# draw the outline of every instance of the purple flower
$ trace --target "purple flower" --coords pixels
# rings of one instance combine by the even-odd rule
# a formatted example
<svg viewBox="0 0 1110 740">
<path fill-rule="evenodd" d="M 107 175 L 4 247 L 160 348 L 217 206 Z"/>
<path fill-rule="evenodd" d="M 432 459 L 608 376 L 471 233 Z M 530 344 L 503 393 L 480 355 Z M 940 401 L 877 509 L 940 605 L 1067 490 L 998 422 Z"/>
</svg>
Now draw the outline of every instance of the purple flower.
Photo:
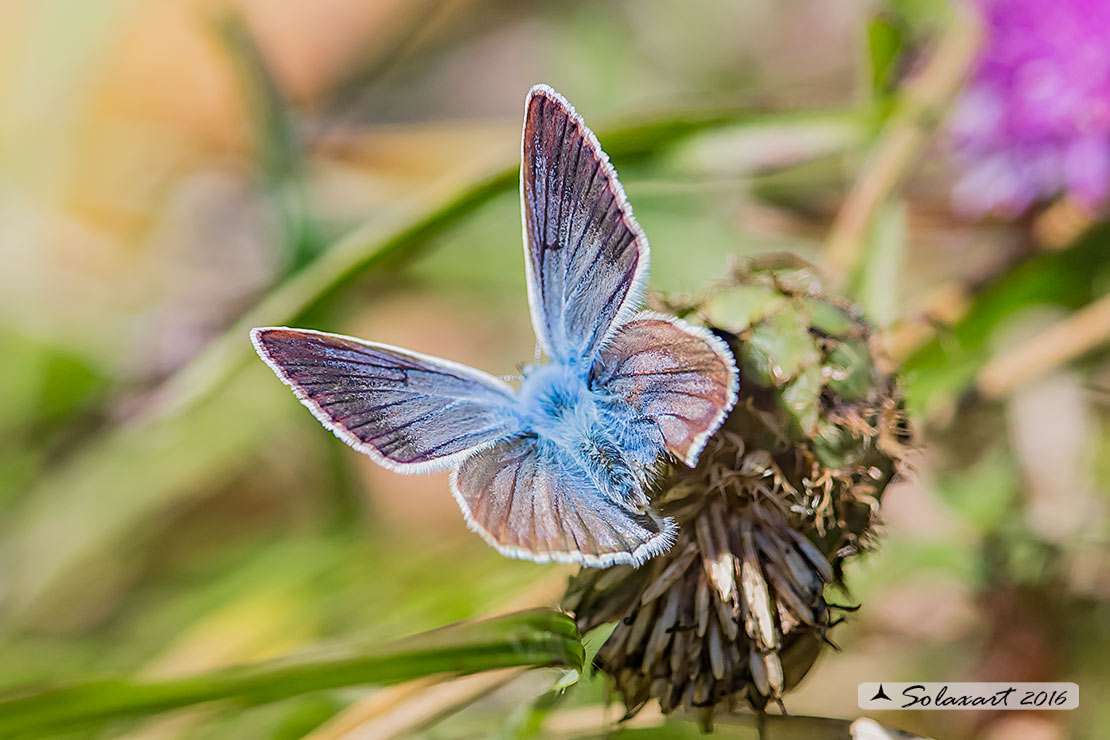
<svg viewBox="0 0 1110 740">
<path fill-rule="evenodd" d="M 985 22 L 985 38 L 973 79 L 957 104 L 952 119 L 952 138 L 963 173 L 954 190 L 954 200 L 958 208 L 977 214 L 996 209 L 1016 214 L 1037 200 L 1065 193 L 1092 210 L 1105 205 L 1110 191 L 1110 3 L 1105 0 L 977 0 Z"/>
</svg>

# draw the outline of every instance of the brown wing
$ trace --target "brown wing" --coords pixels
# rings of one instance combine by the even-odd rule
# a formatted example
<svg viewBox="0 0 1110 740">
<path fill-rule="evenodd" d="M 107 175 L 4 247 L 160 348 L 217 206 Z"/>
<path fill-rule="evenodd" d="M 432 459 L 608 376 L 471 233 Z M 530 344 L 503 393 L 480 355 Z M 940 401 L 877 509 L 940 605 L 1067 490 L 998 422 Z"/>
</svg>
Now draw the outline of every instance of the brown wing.
<svg viewBox="0 0 1110 740">
<path fill-rule="evenodd" d="M 655 422 L 661 432 L 668 450 L 692 467 L 709 437 L 716 431 L 736 401 L 738 375 L 733 357 L 726 344 L 708 331 L 675 318 L 645 312 L 622 327 L 604 347 L 593 370 L 593 381 L 615 394 L 624 398 L 647 418 Z"/>
<path fill-rule="evenodd" d="M 258 354 L 328 430 L 388 469 L 409 473 L 449 468 L 477 449 L 515 432 L 519 426 L 512 412 L 513 390 L 503 382 L 473 368 L 384 345 L 333 334 L 290 328 L 259 328 L 250 334 Z"/>
<path fill-rule="evenodd" d="M 452 476 L 452 489 L 470 527 L 504 555 L 540 562 L 575 562 L 590 567 L 605 567 L 619 563 L 638 565 L 671 546 L 676 531 L 673 521 L 635 513 L 615 504 L 595 488 L 582 470 L 577 469 L 552 446 L 537 439 L 519 436 L 504 440 L 467 458 Z"/>
</svg>

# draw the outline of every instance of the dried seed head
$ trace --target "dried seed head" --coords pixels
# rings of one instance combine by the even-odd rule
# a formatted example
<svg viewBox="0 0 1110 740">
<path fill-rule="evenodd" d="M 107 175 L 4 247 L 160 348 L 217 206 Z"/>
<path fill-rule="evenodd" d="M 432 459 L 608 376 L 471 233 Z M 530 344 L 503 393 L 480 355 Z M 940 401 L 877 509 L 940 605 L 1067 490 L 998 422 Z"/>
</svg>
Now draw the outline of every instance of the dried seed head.
<svg viewBox="0 0 1110 740">
<path fill-rule="evenodd" d="M 571 580 L 564 602 L 583 630 L 620 620 L 595 661 L 612 679 L 630 715 L 655 698 L 664 712 L 682 708 L 695 712 L 708 728 L 716 711 L 776 702 L 808 672 L 825 644 L 832 619 L 824 587 L 841 583 L 841 561 L 872 544 L 879 499 L 898 469 L 908 437 L 901 412 L 901 400 L 892 376 L 884 372 L 870 329 L 849 305 L 822 297 L 811 274 L 804 270 L 761 273 L 740 270 L 704 300 L 668 309 L 702 321 L 729 341 L 741 370 L 740 400 L 724 426 L 710 441 L 693 471 L 678 464 L 665 470 L 653 500 L 659 511 L 680 523 L 678 540 L 669 552 L 636 569 L 624 566 L 603 570 L 584 569 Z"/>
</svg>

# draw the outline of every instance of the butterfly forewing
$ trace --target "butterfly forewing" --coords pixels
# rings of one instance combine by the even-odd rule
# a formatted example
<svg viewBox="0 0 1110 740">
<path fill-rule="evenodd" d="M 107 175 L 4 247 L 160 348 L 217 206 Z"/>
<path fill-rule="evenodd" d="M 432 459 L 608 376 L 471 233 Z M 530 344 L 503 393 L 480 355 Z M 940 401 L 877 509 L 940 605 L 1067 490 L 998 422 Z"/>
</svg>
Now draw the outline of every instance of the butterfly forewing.
<svg viewBox="0 0 1110 740">
<path fill-rule="evenodd" d="M 501 381 L 474 369 L 392 347 L 331 334 L 286 328 L 256 329 L 251 335 L 259 354 L 327 428 L 386 467 L 403 472 L 453 468 L 451 488 L 470 526 L 503 554 L 541 562 L 562 560 L 599 568 L 620 563 L 638 565 L 667 549 L 674 540 L 675 523 L 652 514 L 646 486 L 659 457 L 669 451 L 691 465 L 736 400 L 737 374 L 728 346 L 707 331 L 661 315 L 635 313 L 648 264 L 648 245 L 612 168 L 592 132 L 562 96 L 541 84 L 527 98 L 522 145 L 521 191 L 529 304 L 538 339 L 553 363 L 526 369 L 519 394 Z"/>
<path fill-rule="evenodd" d="M 737 374 L 733 358 L 725 343 L 707 331 L 673 318 L 645 312 L 619 329 L 603 349 L 593 369 L 592 379 L 596 385 L 623 399 L 633 408 L 656 424 L 668 450 L 692 467 L 707 439 L 720 425 L 736 400 Z"/>
<path fill-rule="evenodd" d="M 669 520 L 657 520 L 649 515 L 627 511 L 600 494 L 582 471 L 575 468 L 552 444 L 533 438 L 514 435 L 468 457 L 452 477 L 452 488 L 470 526 L 503 554 L 541 562 L 575 562 L 596 568 L 620 563 L 639 564 L 669 547 L 674 537 L 674 524 Z"/>
<path fill-rule="evenodd" d="M 557 361 L 572 363 L 591 359 L 610 332 L 635 310 L 648 264 L 648 244 L 630 209 L 614 170 L 592 133 L 564 97 L 545 86 L 535 86 L 527 99 L 522 146 L 521 189 L 529 300 L 535 332 L 548 355 Z"/>
<path fill-rule="evenodd" d="M 350 445 L 374 458 L 378 463 L 401 472 L 419 472 L 450 467 L 470 453 L 516 431 L 519 424 L 512 412 L 512 389 L 499 380 L 474 369 L 392 347 L 337 335 L 289 328 L 254 329 L 251 337 L 260 355 L 323 424 Z"/>
</svg>

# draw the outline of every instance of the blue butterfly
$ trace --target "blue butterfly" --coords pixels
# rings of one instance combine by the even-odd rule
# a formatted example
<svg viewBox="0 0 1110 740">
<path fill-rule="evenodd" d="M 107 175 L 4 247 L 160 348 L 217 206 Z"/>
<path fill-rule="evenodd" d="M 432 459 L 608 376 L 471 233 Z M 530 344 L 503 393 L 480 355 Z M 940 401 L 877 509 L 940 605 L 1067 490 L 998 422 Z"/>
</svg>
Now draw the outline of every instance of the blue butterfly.
<svg viewBox="0 0 1110 740">
<path fill-rule="evenodd" d="M 672 317 L 638 311 L 648 267 L 649 245 L 634 217 L 614 170 L 595 137 L 569 103 L 547 85 L 537 85 L 527 97 L 522 144 L 521 193 L 528 297 L 534 331 L 550 363 L 526 367 L 519 389 L 479 370 L 395 347 L 322 332 L 285 328 L 255 328 L 250 335 L 259 355 L 323 424 L 342 440 L 390 470 L 407 473 L 452 469 L 451 488 L 469 526 L 504 555 L 540 562 L 563 561 L 598 568 L 620 563 L 638 565 L 671 547 L 677 530 L 673 521 L 653 513 L 647 491 L 653 470 L 668 453 L 693 466 L 706 442 L 735 403 L 739 376 L 727 345 L 711 333 Z"/>
</svg>

